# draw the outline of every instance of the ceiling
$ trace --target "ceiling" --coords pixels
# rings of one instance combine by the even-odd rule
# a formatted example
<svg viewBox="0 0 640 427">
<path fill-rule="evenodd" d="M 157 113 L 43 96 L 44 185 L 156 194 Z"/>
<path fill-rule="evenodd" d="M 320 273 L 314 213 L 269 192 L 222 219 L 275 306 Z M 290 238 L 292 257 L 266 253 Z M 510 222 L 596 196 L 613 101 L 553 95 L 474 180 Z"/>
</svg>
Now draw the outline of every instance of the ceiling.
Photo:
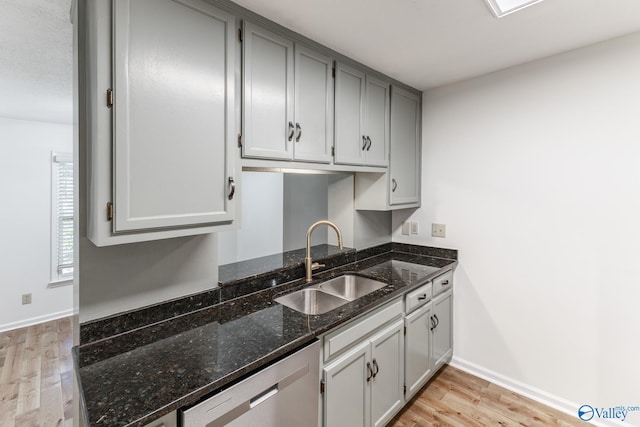
<svg viewBox="0 0 640 427">
<path fill-rule="evenodd" d="M 640 31 L 640 0 L 547 0 L 500 19 L 494 18 L 484 0 L 235 0 L 241 5 L 416 88 L 424 90 L 451 83 L 634 32 Z M 70 123 L 72 116 L 72 28 L 69 18 L 70 0 L 0 0 L 0 116 L 66 123 Z"/>
</svg>

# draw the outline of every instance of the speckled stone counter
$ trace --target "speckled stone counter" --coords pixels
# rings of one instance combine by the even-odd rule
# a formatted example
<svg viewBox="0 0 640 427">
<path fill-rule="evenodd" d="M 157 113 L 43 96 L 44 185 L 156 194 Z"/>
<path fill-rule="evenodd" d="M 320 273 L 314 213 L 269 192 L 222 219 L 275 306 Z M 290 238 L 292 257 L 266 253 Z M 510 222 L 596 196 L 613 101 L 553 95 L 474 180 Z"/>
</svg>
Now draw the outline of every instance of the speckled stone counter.
<svg viewBox="0 0 640 427">
<path fill-rule="evenodd" d="M 129 331 L 118 330 L 113 336 L 102 336 L 73 350 L 86 420 L 89 426 L 142 426 L 178 408 L 192 404 L 254 371 L 314 340 L 320 335 L 408 291 L 418 285 L 456 266 L 457 251 L 447 250 L 441 253 L 406 245 L 389 245 L 359 252 L 357 260 L 313 276 L 318 282 L 350 271 L 385 282 L 388 286 L 322 315 L 305 315 L 274 302 L 275 296 L 308 286 L 303 278 L 275 286 L 267 285 L 261 290 L 222 302 L 198 306 L 195 310 Z M 424 253 L 444 255 L 450 258 L 425 256 Z M 123 325 L 114 318 L 114 325 Z"/>
</svg>

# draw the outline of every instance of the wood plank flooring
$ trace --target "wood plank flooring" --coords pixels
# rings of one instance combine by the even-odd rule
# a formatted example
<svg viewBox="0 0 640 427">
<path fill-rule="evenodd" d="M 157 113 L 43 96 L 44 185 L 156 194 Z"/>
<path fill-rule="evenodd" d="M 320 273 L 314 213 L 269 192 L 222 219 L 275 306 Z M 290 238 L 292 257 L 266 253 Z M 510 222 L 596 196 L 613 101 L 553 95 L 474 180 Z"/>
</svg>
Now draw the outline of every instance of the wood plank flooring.
<svg viewBox="0 0 640 427">
<path fill-rule="evenodd" d="M 72 344 L 72 325 L 71 318 L 64 318 L 32 326 L 0 333 L 0 426 L 5 427 L 23 426 L 44 427 L 72 426 L 73 403 L 73 368 L 71 352 Z"/>
<path fill-rule="evenodd" d="M 73 410 L 72 363 L 71 353 L 72 341 L 71 318 L 65 318 L 25 328 L 0 333 L 0 427 L 71 427 Z M 408 427 L 449 426 L 459 427 L 510 426 L 530 426 L 534 427 L 553 426 L 581 426 L 586 424 L 576 418 L 557 411 L 484 380 L 447 365 L 388 425 L 392 427 Z"/>
<path fill-rule="evenodd" d="M 550 408 L 532 400 L 450 366 L 447 366 L 432 379 L 393 420 L 389 423 L 389 427 L 413 427 L 444 426 L 467 427 L 504 426 L 530 426 L 535 427 L 558 426 L 582 426 L 587 425 L 579 419 Z"/>
</svg>

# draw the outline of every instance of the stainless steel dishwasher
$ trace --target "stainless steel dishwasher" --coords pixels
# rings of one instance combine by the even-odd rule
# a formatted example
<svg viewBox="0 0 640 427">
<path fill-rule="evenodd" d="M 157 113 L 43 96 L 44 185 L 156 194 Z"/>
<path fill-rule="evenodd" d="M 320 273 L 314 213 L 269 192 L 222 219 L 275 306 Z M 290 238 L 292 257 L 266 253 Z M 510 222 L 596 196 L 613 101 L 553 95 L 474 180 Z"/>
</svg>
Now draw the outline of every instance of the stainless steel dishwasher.
<svg viewBox="0 0 640 427">
<path fill-rule="evenodd" d="M 317 426 L 318 422 L 319 366 L 319 341 L 308 346 L 258 372 L 235 385 L 190 408 L 180 411 L 183 427 L 252 426 L 279 426 L 294 426 L 298 427 Z"/>
</svg>

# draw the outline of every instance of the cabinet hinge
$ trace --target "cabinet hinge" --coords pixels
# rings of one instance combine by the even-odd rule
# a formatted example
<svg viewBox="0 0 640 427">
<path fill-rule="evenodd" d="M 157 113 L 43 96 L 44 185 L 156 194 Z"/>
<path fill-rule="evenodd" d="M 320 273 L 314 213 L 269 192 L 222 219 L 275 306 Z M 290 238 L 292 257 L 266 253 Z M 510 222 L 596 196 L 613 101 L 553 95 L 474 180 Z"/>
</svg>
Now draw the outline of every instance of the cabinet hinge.
<svg viewBox="0 0 640 427">
<path fill-rule="evenodd" d="M 334 79 L 336 75 L 336 71 L 335 64 L 332 68 L 332 76 Z"/>
<path fill-rule="evenodd" d="M 113 219 L 113 203 L 111 202 L 107 202 L 106 209 L 107 216 L 107 220 L 110 221 Z"/>
<path fill-rule="evenodd" d="M 238 28 L 238 41 L 242 43 L 243 41 L 243 36 L 242 29 L 240 28 Z"/>
<path fill-rule="evenodd" d="M 404 334 L 406 337 L 407 333 L 407 328 L 408 327 L 404 326 Z"/>
<path fill-rule="evenodd" d="M 331 156 L 334 157 L 335 157 L 335 146 L 332 146 L 331 149 Z"/>
<path fill-rule="evenodd" d="M 240 134 L 238 134 L 238 140 L 237 138 L 238 146 L 240 149 L 242 146 L 242 135 Z"/>
<path fill-rule="evenodd" d="M 325 390 L 325 385 L 324 380 L 321 380 L 320 383 L 320 393 L 323 394 Z"/>
<path fill-rule="evenodd" d="M 403 394 L 406 395 L 406 385 L 404 385 L 403 388 Z"/>
<path fill-rule="evenodd" d="M 113 104 L 113 90 L 111 89 L 107 89 L 106 94 L 106 104 L 108 108 L 112 108 Z"/>
</svg>

